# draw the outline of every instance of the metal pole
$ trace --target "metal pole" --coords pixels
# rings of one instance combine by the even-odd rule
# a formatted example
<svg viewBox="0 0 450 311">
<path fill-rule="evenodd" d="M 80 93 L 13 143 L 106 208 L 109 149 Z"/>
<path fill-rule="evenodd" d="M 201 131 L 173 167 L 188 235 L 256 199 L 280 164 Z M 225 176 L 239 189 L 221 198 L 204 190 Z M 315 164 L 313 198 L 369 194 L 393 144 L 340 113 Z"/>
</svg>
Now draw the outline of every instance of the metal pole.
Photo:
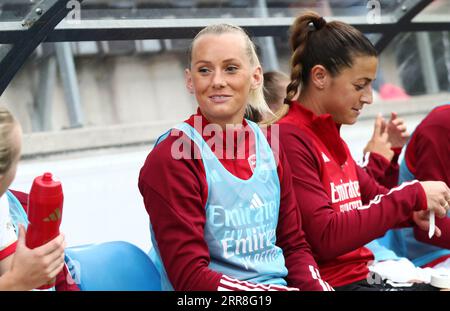
<svg viewBox="0 0 450 311">
<path fill-rule="evenodd" d="M 262 60 L 262 64 L 264 71 L 279 70 L 279 64 L 277 54 L 273 37 L 263 37 L 258 40 L 261 44 Z M 260 17 L 269 17 L 266 0 L 258 0 L 258 4 L 259 14 Z"/>
<path fill-rule="evenodd" d="M 59 68 L 60 72 L 69 114 L 70 126 L 73 127 L 82 127 L 84 122 L 83 112 L 81 107 L 79 90 L 77 78 L 73 56 L 70 43 L 68 42 L 55 43 L 55 45 Z"/>
<path fill-rule="evenodd" d="M 416 34 L 420 62 L 422 70 L 422 74 L 427 93 L 430 94 L 439 92 L 439 87 L 435 65 L 429 33 L 425 32 L 420 32 Z"/>
<path fill-rule="evenodd" d="M 449 36 L 450 38 L 450 33 L 445 31 L 446 32 L 442 32 L 442 40 L 444 48 L 444 61 L 446 66 L 447 72 L 448 90 L 450 90 L 450 43 Z"/>
<path fill-rule="evenodd" d="M 34 107 L 35 114 L 32 118 L 32 123 L 33 131 L 48 131 L 52 130 L 52 98 L 55 84 L 56 76 L 56 60 L 54 56 L 49 56 L 44 58 L 43 62 L 40 66 L 38 87 L 36 101 Z"/>
</svg>

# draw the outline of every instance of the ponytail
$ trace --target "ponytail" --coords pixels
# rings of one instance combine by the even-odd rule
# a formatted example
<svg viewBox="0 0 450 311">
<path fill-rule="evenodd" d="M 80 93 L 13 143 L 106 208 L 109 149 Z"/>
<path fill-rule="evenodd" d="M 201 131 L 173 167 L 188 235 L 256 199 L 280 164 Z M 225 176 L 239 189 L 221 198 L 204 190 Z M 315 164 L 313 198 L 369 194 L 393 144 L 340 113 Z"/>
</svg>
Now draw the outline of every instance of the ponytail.
<svg viewBox="0 0 450 311">
<path fill-rule="evenodd" d="M 264 123 L 269 124 L 275 123 L 288 113 L 290 104 L 301 88 L 307 86 L 309 81 L 311 70 L 316 65 L 322 65 L 333 77 L 338 75 L 344 67 L 352 67 L 355 56 L 377 56 L 376 50 L 372 44 L 360 31 L 345 23 L 337 21 L 327 22 L 317 13 L 311 11 L 303 14 L 297 17 L 290 29 L 290 45 L 292 53 L 290 64 L 291 68 L 290 77 L 290 82 L 286 89 L 286 95 L 285 104 L 276 112 L 275 117 L 264 122 Z"/>
<path fill-rule="evenodd" d="M 326 21 L 321 16 L 314 12 L 307 12 L 297 18 L 291 27 L 290 42 L 290 46 L 292 51 L 291 62 L 291 76 L 290 74 L 291 81 L 287 87 L 286 95 L 286 100 L 290 101 L 295 97 L 298 92 L 300 85 L 307 82 L 308 78 L 305 74 L 307 70 L 304 65 L 305 56 L 309 39 L 312 33 L 320 31 L 326 25 Z"/>
<path fill-rule="evenodd" d="M 370 41 L 357 29 L 343 22 L 335 21 L 327 23 L 324 18 L 312 11 L 303 14 L 296 19 L 291 27 L 290 44 L 292 52 L 291 62 L 291 81 L 287 88 L 287 95 L 286 99 L 289 103 L 298 92 L 300 87 L 308 85 L 310 73 L 313 67 L 319 64 L 325 67 L 332 76 L 338 75 L 344 67 L 352 67 L 354 56 L 377 56 L 376 50 Z"/>
<path fill-rule="evenodd" d="M 265 122 L 267 124 L 275 123 L 288 113 L 290 104 L 301 88 L 307 86 L 312 68 L 317 65 L 322 65 L 333 76 L 337 76 L 343 68 L 347 68 L 351 67 L 355 56 L 372 56 L 377 57 L 377 51 L 371 42 L 357 29 L 345 23 L 336 21 L 327 23 L 324 18 L 314 12 L 310 11 L 303 14 L 296 18 L 290 29 L 290 36 L 289 41 L 292 52 L 290 82 L 286 89 L 286 95 L 285 104 L 277 112 L 275 117 Z"/>
</svg>

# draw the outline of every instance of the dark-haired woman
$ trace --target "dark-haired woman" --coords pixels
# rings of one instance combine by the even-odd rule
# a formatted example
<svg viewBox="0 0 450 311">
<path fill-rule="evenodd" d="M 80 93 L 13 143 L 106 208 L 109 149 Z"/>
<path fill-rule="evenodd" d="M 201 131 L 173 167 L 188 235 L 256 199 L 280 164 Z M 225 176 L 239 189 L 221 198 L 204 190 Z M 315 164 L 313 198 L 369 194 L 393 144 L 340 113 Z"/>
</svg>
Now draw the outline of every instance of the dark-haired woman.
<svg viewBox="0 0 450 311">
<path fill-rule="evenodd" d="M 377 183 L 355 164 L 347 146 L 340 136 L 340 128 L 342 124 L 354 125 L 364 105 L 372 103 L 372 83 L 375 78 L 378 63 L 376 49 L 362 33 L 351 26 L 338 21 L 328 22 L 314 12 L 308 12 L 297 18 L 292 26 L 290 41 L 292 49 L 291 68 L 291 82 L 288 86 L 286 103 L 272 122 L 278 122 L 280 126 L 280 140 L 292 169 L 293 183 L 302 217 L 303 228 L 318 263 L 322 278 L 338 290 L 386 290 L 386 285 L 368 278 L 368 265 L 374 255 L 363 245 L 383 235 L 390 228 L 415 224 L 425 229 L 430 224 L 421 217 L 432 209 L 440 217 L 444 216 L 450 200 L 450 189 L 443 182 L 409 182 L 389 191 Z M 292 100 L 299 93 L 298 100 Z"/>
</svg>

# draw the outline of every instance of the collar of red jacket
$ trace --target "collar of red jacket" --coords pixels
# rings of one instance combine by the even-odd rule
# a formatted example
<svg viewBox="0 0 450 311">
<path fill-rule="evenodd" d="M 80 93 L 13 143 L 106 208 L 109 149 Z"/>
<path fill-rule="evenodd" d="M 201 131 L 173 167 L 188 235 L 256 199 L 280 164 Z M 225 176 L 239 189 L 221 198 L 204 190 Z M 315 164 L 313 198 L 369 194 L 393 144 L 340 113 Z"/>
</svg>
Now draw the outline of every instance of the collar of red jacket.
<svg viewBox="0 0 450 311">
<path fill-rule="evenodd" d="M 250 151 L 249 146 L 253 145 L 254 140 L 254 136 L 249 134 L 250 132 L 247 127 L 249 126 L 246 120 L 244 118 L 242 122 L 242 127 L 237 127 L 232 130 L 233 138 L 231 146 L 227 145 L 231 142 L 227 140 L 227 134 L 226 136 L 222 130 L 216 131 L 205 130 L 205 127 L 210 124 L 211 124 L 201 112 L 198 107 L 196 114 L 190 116 L 190 118 L 184 121 L 193 127 L 199 132 L 210 147 L 213 152 L 216 152 L 216 148 L 218 147 L 215 143 L 217 138 L 222 140 L 222 146 L 223 150 L 227 150 L 227 148 L 233 148 L 233 154 L 237 157 L 237 153 L 240 151 L 239 148 L 243 143 L 247 147 L 245 148 L 246 158 Z"/>
<path fill-rule="evenodd" d="M 292 101 L 287 115 L 280 120 L 279 123 L 287 123 L 295 125 L 301 129 L 308 129 L 312 131 L 326 147 L 333 158 L 342 166 L 347 160 L 347 151 L 344 143 L 340 135 L 340 125 L 335 122 L 330 114 L 317 115 L 313 112 L 305 107 L 299 101 Z"/>
<path fill-rule="evenodd" d="M 196 114 L 192 115 L 191 116 L 188 120 L 184 121 L 189 123 L 189 120 L 193 119 L 193 117 L 198 116 L 200 116 L 202 121 L 202 128 L 203 130 L 206 125 L 210 124 L 210 123 L 202 113 L 199 107 L 197 107 L 197 109 Z M 245 118 L 243 118 L 242 124 L 244 127 L 248 125 L 248 124 Z"/>
</svg>

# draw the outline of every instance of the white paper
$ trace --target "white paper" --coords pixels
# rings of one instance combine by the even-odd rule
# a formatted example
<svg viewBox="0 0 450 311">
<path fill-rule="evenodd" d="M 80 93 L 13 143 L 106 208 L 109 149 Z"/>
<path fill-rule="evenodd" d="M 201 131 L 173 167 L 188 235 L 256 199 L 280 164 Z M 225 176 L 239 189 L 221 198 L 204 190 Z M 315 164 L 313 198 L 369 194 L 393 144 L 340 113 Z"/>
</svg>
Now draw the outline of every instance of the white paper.
<svg viewBox="0 0 450 311">
<path fill-rule="evenodd" d="M 435 215 L 434 211 L 430 211 L 429 216 L 429 230 L 428 235 L 430 239 L 432 238 L 435 232 Z"/>
</svg>

